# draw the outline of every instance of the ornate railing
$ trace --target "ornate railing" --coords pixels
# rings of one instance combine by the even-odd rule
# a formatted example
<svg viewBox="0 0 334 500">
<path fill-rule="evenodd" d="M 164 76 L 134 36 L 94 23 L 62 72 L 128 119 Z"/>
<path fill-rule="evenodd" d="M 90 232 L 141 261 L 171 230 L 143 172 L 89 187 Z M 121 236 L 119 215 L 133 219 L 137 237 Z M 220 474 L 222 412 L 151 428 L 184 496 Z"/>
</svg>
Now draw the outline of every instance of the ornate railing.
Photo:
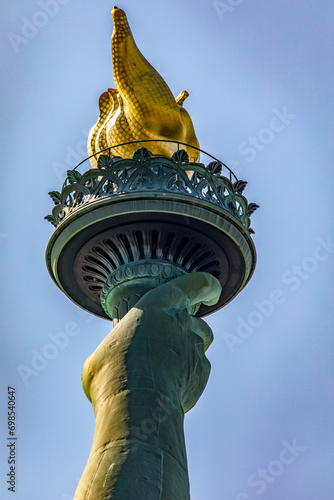
<svg viewBox="0 0 334 500">
<path fill-rule="evenodd" d="M 72 213 L 80 209 L 89 203 L 98 201 L 105 197 L 114 198 L 123 195 L 130 195 L 144 193 L 166 193 L 205 201 L 221 208 L 238 220 L 251 233 L 255 232 L 250 228 L 250 216 L 259 206 L 254 203 L 248 203 L 246 199 L 242 194 L 247 182 L 238 179 L 225 164 L 203 151 L 207 155 L 213 160 L 206 166 L 201 163 L 190 162 L 188 154 L 178 147 L 183 143 L 177 143 L 177 151 L 169 158 L 162 156 L 155 156 L 147 149 L 142 147 L 135 152 L 132 159 L 113 156 L 113 149 L 117 150 L 117 146 L 101 151 L 93 156 L 98 157 L 97 168 L 91 168 L 82 174 L 77 169 L 92 157 L 87 158 L 73 169 L 68 171 L 61 192 L 53 191 L 49 193 L 55 204 L 51 215 L 44 217 L 56 227 Z M 221 175 L 224 168 L 228 177 Z"/>
</svg>

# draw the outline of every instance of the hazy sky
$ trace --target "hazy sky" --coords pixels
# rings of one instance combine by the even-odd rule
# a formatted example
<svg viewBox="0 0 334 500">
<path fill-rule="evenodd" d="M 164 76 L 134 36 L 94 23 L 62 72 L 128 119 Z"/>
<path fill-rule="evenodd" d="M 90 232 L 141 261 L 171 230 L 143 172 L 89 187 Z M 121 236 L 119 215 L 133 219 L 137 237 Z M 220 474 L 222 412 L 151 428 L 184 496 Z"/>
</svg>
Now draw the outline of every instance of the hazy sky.
<svg viewBox="0 0 334 500">
<path fill-rule="evenodd" d="M 261 206 L 251 218 L 259 261 L 251 282 L 227 307 L 207 319 L 216 337 L 207 354 L 213 367 L 208 386 L 195 408 L 186 415 L 185 424 L 192 500 L 333 500 L 334 448 L 334 346 L 332 322 L 334 243 L 333 214 L 333 33 L 334 3 L 329 0 L 247 0 L 208 1 L 204 0 L 124 0 L 116 5 L 126 11 L 138 48 L 165 79 L 176 97 L 183 88 L 191 93 L 185 105 L 192 118 L 201 147 L 229 165 L 240 178 L 249 182 L 244 195 Z M 113 85 L 110 48 L 112 3 L 102 0 L 23 0 L 1 3 L 2 65 L 1 118 L 2 184 L 0 234 L 2 296 L 0 432 L 0 499 L 33 500 L 70 500 L 89 456 L 94 428 L 94 413 L 81 388 L 81 371 L 84 362 L 111 329 L 111 323 L 84 313 L 56 288 L 46 270 L 44 254 L 53 227 L 43 219 L 54 206 L 47 192 L 60 189 L 66 171 L 86 156 L 85 144 L 89 130 L 98 117 L 98 95 Z M 16 495 L 8 491 L 9 454 L 7 420 L 8 385 L 16 389 Z M 69 343 L 58 348 L 54 339 L 63 331 Z"/>
</svg>

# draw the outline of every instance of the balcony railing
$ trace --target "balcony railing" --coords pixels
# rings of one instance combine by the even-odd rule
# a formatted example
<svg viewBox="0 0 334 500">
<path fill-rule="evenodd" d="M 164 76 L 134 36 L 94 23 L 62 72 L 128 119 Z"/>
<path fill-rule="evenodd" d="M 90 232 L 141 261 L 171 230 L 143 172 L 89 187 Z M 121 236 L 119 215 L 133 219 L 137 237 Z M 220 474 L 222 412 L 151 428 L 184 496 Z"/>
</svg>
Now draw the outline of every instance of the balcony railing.
<svg viewBox="0 0 334 500">
<path fill-rule="evenodd" d="M 180 146 L 193 147 L 180 142 L 145 140 L 125 143 L 102 150 L 79 163 L 74 169 L 67 172 L 67 176 L 60 192 L 54 191 L 49 193 L 55 204 L 52 214 L 44 217 L 56 227 L 75 211 L 106 198 L 114 198 L 121 195 L 136 196 L 151 194 L 167 194 L 200 201 L 204 201 L 219 207 L 240 222 L 249 233 L 254 232 L 250 227 L 250 215 L 259 207 L 254 203 L 248 204 L 247 200 L 242 194 L 247 182 L 238 179 L 229 167 L 213 156 L 200 149 L 196 149 L 211 160 L 206 166 L 202 163 L 189 161 L 189 155 Z M 154 142 L 168 142 L 175 145 L 175 151 L 170 158 L 163 156 L 154 155 L 143 146 L 135 151 L 132 158 L 124 158 L 117 155 L 117 148 L 130 144 L 147 145 Z M 82 173 L 83 167 L 92 158 L 97 158 L 96 168 L 92 168 Z"/>
</svg>

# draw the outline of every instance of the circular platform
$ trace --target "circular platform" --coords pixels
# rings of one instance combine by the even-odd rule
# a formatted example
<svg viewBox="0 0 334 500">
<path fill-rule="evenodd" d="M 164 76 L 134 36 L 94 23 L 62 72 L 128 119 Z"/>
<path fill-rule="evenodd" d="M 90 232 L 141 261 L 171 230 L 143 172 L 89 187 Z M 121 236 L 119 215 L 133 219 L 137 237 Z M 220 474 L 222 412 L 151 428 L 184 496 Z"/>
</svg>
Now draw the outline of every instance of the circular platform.
<svg viewBox="0 0 334 500">
<path fill-rule="evenodd" d="M 234 192 L 234 206 L 227 188 L 232 184 L 228 179 L 215 176 L 202 165 L 149 156 L 144 159 L 124 159 L 110 162 L 111 167 L 108 171 L 101 169 L 91 169 L 86 177 L 64 188 L 63 203 L 56 204 L 59 221 L 47 247 L 46 258 L 48 269 L 54 281 L 69 298 L 84 309 L 98 316 L 109 319 L 101 304 L 101 292 L 109 276 L 117 270 L 131 263 L 163 262 L 185 272 L 206 271 L 217 277 L 222 285 L 222 295 L 215 306 L 200 306 L 197 316 L 205 316 L 224 306 L 240 292 L 249 280 L 255 268 L 256 258 L 255 248 L 249 232 L 242 195 Z M 92 191 L 98 180 L 100 184 L 99 192 Z M 105 191 L 102 186 L 110 186 Z M 116 183 L 122 178 L 121 184 Z"/>
</svg>

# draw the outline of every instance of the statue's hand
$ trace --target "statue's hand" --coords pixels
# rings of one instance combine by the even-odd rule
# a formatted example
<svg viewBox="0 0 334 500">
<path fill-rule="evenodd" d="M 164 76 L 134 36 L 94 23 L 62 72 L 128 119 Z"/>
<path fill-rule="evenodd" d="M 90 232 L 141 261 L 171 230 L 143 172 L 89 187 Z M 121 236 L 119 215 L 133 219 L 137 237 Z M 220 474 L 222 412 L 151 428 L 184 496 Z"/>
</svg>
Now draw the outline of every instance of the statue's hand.
<svg viewBox="0 0 334 500">
<path fill-rule="evenodd" d="M 221 293 L 221 286 L 218 280 L 208 273 L 198 272 L 179 277 L 147 293 L 136 304 L 135 309 L 143 311 L 143 326 L 145 317 L 148 313 L 149 321 L 154 323 L 150 336 L 150 344 L 156 355 L 160 360 L 160 367 L 164 373 L 168 372 L 168 379 L 173 380 L 172 385 L 181 388 L 180 399 L 184 412 L 188 411 L 198 400 L 206 385 L 210 372 L 211 367 L 205 353 L 213 339 L 212 331 L 205 321 L 190 314 L 194 306 L 199 303 L 203 303 L 207 305 L 213 305 L 218 301 Z M 174 360 L 170 353 L 172 351 L 178 352 L 179 356 L 178 360 Z"/>
<path fill-rule="evenodd" d="M 208 273 L 196 272 L 176 278 L 165 284 L 146 293 L 136 304 L 119 322 L 91 356 L 86 361 L 83 372 L 83 384 L 86 395 L 92 402 L 100 397 L 100 391 L 94 381 L 107 364 L 111 370 L 107 385 L 109 393 L 116 393 L 122 389 L 129 389 L 146 384 L 165 394 L 174 394 L 171 398 L 181 400 L 184 411 L 188 411 L 197 401 L 205 387 L 210 371 L 210 364 L 205 355 L 206 350 L 213 340 L 213 334 L 209 326 L 201 319 L 189 314 L 195 304 L 201 303 L 212 305 L 218 301 L 221 291 L 221 286 L 218 280 Z M 131 378 L 131 370 L 137 374 Z M 128 376 L 124 377 L 123 367 Z M 151 368 L 156 374 L 152 377 Z M 120 374 L 116 374 L 118 369 L 122 370 Z M 120 364 L 116 360 L 122 360 Z"/>
<path fill-rule="evenodd" d="M 221 285 L 217 278 L 206 272 L 196 272 L 178 277 L 163 285 L 148 292 L 136 305 L 136 307 L 145 306 L 148 300 L 151 306 L 155 307 L 159 307 L 167 309 L 187 310 L 189 314 L 194 314 L 194 308 L 198 308 L 198 305 L 203 304 L 210 306 L 218 302 L 222 289 Z"/>
</svg>

